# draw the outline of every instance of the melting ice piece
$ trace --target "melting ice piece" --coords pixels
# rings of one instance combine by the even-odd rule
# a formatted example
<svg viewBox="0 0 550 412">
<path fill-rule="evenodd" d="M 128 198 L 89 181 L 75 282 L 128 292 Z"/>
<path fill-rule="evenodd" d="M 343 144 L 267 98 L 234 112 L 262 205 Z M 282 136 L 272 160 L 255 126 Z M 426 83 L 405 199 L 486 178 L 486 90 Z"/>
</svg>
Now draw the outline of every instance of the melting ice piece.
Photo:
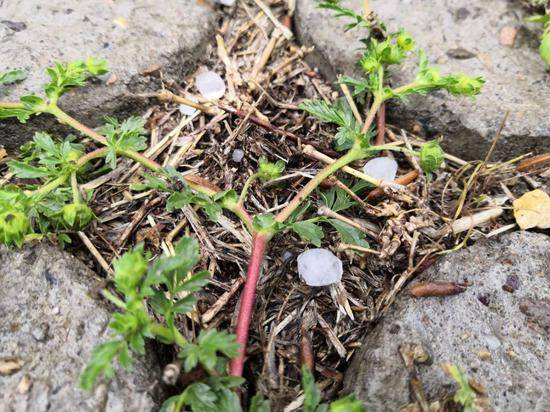
<svg viewBox="0 0 550 412">
<path fill-rule="evenodd" d="M 184 115 L 189 116 L 193 115 L 193 114 L 198 110 L 190 106 L 184 105 L 186 104 L 180 104 L 179 109 L 180 113 Z M 198 100 L 195 96 L 187 95 L 186 98 L 191 101 L 196 103 L 199 101 Z"/>
<path fill-rule="evenodd" d="M 199 91 L 204 98 L 211 100 L 215 100 L 221 98 L 225 93 L 226 87 L 223 79 L 216 73 L 212 71 L 208 71 L 198 75 L 196 78 L 196 86 Z"/>
<path fill-rule="evenodd" d="M 363 170 L 365 174 L 388 183 L 393 182 L 396 176 L 397 172 L 398 166 L 397 162 L 393 159 L 388 157 L 378 157 L 370 160 L 364 165 Z"/>
<path fill-rule="evenodd" d="M 235 4 L 236 0 L 216 0 L 216 2 L 225 6 L 231 7 L 232 6 Z"/>
<path fill-rule="evenodd" d="M 310 286 L 326 286 L 340 281 L 342 276 L 343 270 L 342 261 L 327 249 L 319 248 L 314 248 L 306 251 L 300 254 L 297 259 L 298 267 L 298 273 L 303 281 Z"/>
<path fill-rule="evenodd" d="M 244 151 L 240 149 L 235 149 L 232 153 L 232 160 L 237 163 L 240 163 L 242 160 L 244 156 Z"/>
</svg>

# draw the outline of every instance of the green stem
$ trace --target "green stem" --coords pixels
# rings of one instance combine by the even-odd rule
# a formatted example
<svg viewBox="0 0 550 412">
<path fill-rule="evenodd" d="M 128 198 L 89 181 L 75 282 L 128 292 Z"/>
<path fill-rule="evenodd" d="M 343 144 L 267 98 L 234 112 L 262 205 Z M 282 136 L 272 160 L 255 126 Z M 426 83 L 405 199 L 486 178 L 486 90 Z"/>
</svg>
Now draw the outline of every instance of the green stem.
<svg viewBox="0 0 550 412">
<path fill-rule="evenodd" d="M 310 194 L 328 177 L 343 167 L 354 161 L 363 157 L 363 152 L 359 147 L 355 146 L 346 153 L 346 154 L 324 168 L 303 187 L 284 209 L 280 211 L 276 218 L 278 222 L 283 223 Z"/>
<path fill-rule="evenodd" d="M 51 181 L 33 192 L 33 194 L 37 194 L 39 199 L 51 192 L 51 191 L 56 189 L 58 187 L 66 182 L 70 175 L 69 173 L 62 175 Z"/>
<path fill-rule="evenodd" d="M 84 125 L 70 116 L 54 104 L 48 106 L 48 112 L 56 117 L 59 121 L 68 125 L 94 140 L 106 146 L 107 142 L 106 138 L 94 130 Z M 125 156 L 141 164 L 152 171 L 159 172 L 162 170 L 162 166 L 150 159 L 135 151 L 129 150 L 117 150 L 117 153 Z"/>
<path fill-rule="evenodd" d="M 239 205 L 243 205 L 249 188 L 253 181 L 257 179 L 258 175 L 257 173 L 254 173 L 247 179 L 242 189 L 238 202 Z"/>
<path fill-rule="evenodd" d="M 170 329 L 161 324 L 157 323 L 152 323 L 150 326 L 151 333 L 154 335 L 159 337 L 168 342 L 172 341 L 179 346 L 182 347 L 186 345 L 187 341 L 179 331 L 175 328 Z"/>
<path fill-rule="evenodd" d="M 365 150 L 368 152 L 374 152 L 387 150 L 396 151 L 416 156 L 421 156 L 419 152 L 402 147 L 390 144 L 385 145 L 373 146 L 372 146 Z"/>
</svg>

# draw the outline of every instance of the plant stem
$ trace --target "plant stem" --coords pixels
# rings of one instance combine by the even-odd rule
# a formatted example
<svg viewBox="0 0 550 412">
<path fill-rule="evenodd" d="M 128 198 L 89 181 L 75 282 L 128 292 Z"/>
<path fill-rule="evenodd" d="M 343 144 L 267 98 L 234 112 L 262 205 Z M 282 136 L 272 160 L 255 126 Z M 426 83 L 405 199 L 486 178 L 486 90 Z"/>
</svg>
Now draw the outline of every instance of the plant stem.
<svg viewBox="0 0 550 412">
<path fill-rule="evenodd" d="M 353 148 L 349 150 L 346 154 L 338 159 L 333 163 L 327 165 L 298 192 L 284 209 L 280 211 L 276 218 L 278 222 L 283 223 L 306 198 L 328 177 L 343 167 L 352 162 L 361 158 L 362 156 L 362 151 L 354 146 Z"/>
<path fill-rule="evenodd" d="M 46 195 L 50 192 L 66 182 L 70 175 L 68 174 L 64 174 L 46 184 L 33 192 L 33 193 L 37 195 L 41 198 Z"/>
<path fill-rule="evenodd" d="M 377 145 L 383 145 L 385 142 L 385 105 L 383 102 L 378 110 L 377 121 L 377 136 L 374 144 Z"/>
<path fill-rule="evenodd" d="M 383 102 L 384 101 L 383 96 L 379 95 L 381 94 L 376 94 L 373 102 L 368 113 L 360 133 L 366 134 L 372 124 L 376 114 L 380 106 Z"/>
<path fill-rule="evenodd" d="M 254 173 L 247 179 L 242 189 L 238 202 L 239 205 L 243 205 L 249 188 L 252 183 L 258 176 L 258 174 Z"/>
<path fill-rule="evenodd" d="M 161 324 L 157 323 L 152 323 L 150 326 L 151 333 L 162 338 L 163 340 L 168 341 L 173 340 L 175 344 L 181 347 L 185 346 L 187 341 L 176 328 L 168 328 Z"/>
<path fill-rule="evenodd" d="M 73 203 L 75 204 L 79 204 L 80 202 L 80 196 L 76 174 L 76 171 L 73 171 L 70 176 L 71 180 L 71 185 L 73 197 Z"/>
<path fill-rule="evenodd" d="M 47 113 L 51 114 L 57 118 L 60 122 L 68 125 L 86 135 L 95 141 L 104 145 L 108 144 L 105 137 L 101 135 L 94 130 L 86 126 L 79 122 L 75 119 L 70 116 L 62 110 L 55 104 L 49 104 Z"/>
<path fill-rule="evenodd" d="M 270 235 L 256 233 L 253 235 L 252 248 L 252 252 L 249 263 L 246 276 L 246 280 L 240 302 L 240 306 L 236 328 L 236 341 L 240 344 L 239 353 L 231 362 L 230 367 L 230 374 L 234 376 L 242 376 L 249 328 L 251 322 L 256 288 Z"/>
</svg>

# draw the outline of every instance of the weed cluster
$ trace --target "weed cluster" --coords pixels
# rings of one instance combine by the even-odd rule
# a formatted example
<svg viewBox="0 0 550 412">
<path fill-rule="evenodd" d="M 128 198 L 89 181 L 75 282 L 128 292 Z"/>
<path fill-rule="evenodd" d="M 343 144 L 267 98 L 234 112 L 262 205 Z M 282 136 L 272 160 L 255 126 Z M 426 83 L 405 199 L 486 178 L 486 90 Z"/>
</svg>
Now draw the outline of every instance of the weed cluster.
<svg viewBox="0 0 550 412">
<path fill-rule="evenodd" d="M 426 173 L 433 173 L 442 163 L 443 153 L 437 141 L 429 142 L 418 152 L 387 144 L 373 144 L 374 135 L 380 135 L 382 123 L 375 127 L 374 120 L 387 101 L 444 89 L 453 95 L 474 96 L 480 92 L 484 79 L 458 74 L 442 75 L 437 67 L 430 65 L 424 53 L 419 51 L 417 76 L 408 84 L 392 88 L 388 82 L 390 67 L 402 63 L 416 48 L 414 40 L 403 30 L 388 34 L 383 23 L 340 6 L 337 0 L 321 2 L 320 6 L 352 19 L 346 28 L 362 27 L 377 28 L 378 35 L 362 39 L 364 50 L 358 65 L 363 69 L 363 77 L 339 77 L 339 83 L 353 88 L 353 93 L 333 103 L 317 100 L 303 101 L 301 108 L 322 121 L 338 125 L 333 144 L 343 155 L 319 171 L 276 216 L 268 213 L 250 216 L 245 206 L 248 189 L 254 180 L 273 180 L 283 173 L 285 164 L 262 159 L 239 193 L 234 189 L 223 191 L 196 176 L 184 176 L 174 168 L 164 168 L 140 153 L 146 146 L 143 119 L 134 117 L 121 122 L 110 118 L 100 130 L 92 130 L 71 117 L 58 106 L 59 97 L 74 87 L 85 85 L 89 77 L 106 73 L 106 62 L 95 58 L 67 63 L 57 63 L 46 71 L 51 80 L 44 86 L 44 96 L 23 96 L 18 103 L 0 102 L 0 119 L 15 118 L 24 124 L 32 115 L 49 114 L 101 146 L 86 153 L 86 146 L 73 135 L 59 142 L 45 133 L 37 133 L 32 142 L 22 147 L 20 159 L 9 162 L 10 173 L 29 184 L 6 186 L 0 189 L 0 239 L 4 244 L 21 246 L 26 240 L 53 234 L 62 242 L 70 242 L 69 232 L 83 228 L 95 217 L 87 202 L 93 193 L 81 191 L 81 183 L 115 168 L 121 156 L 132 159 L 151 171 L 143 176 L 142 183 L 131 186 L 135 190 L 154 189 L 168 194 L 166 205 L 169 212 L 191 204 L 201 207 L 214 222 L 224 208 L 239 217 L 252 236 L 253 244 L 236 327 L 236 338 L 224 332 L 202 331 L 196 343 L 188 342 L 175 326 L 175 315 L 191 312 L 195 301 L 191 294 L 207 283 L 207 272 L 187 276 L 199 259 L 197 243 L 185 237 L 177 244 L 175 256 L 161 256 L 148 268 L 149 257 L 139 245 L 114 263 L 117 295 L 105 291 L 105 296 L 119 308 L 110 325 L 118 337 L 96 348 L 82 378 L 82 386 L 90 390 L 98 376 L 113 376 L 112 361 L 116 358 L 123 367 L 131 364 L 131 352 L 144 353 L 144 338 L 154 338 L 177 347 L 185 372 L 199 367 L 206 372 L 206 378 L 187 386 L 183 393 L 168 400 L 163 410 L 179 411 L 185 406 L 197 411 L 238 411 L 241 407 L 233 389 L 241 384 L 248 332 L 253 310 L 255 290 L 269 242 L 276 235 L 290 229 L 305 240 L 319 246 L 324 236 L 320 223 L 329 223 L 338 231 L 344 242 L 369 247 L 363 233 L 344 223 L 319 216 L 303 219 L 311 204 L 306 200 L 325 180 L 350 163 L 371 157 L 384 150 L 399 150 L 418 157 Z M 330 405 L 322 405 L 310 371 L 304 369 L 307 411 L 364 410 L 361 403 L 351 396 Z M 346 206 L 338 191 L 334 190 L 322 194 L 326 204 L 336 209 Z M 269 407 L 265 401 L 255 397 L 249 410 L 264 411 Z M 17 81 L 22 75 L 12 71 L 1 77 L 4 82 Z M 367 178 L 372 186 L 388 184 L 373 178 Z M 358 108 L 365 109 L 366 117 L 362 120 Z M 230 359 L 230 377 L 225 374 Z M 155 312 L 156 318 L 147 310 L 148 305 Z"/>
</svg>

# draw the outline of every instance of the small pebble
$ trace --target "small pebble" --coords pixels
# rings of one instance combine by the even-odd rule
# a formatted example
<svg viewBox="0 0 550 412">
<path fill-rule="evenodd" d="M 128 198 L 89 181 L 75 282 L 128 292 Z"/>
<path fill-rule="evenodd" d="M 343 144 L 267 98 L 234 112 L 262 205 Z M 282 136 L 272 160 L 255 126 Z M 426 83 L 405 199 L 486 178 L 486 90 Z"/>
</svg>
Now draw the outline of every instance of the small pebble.
<svg viewBox="0 0 550 412">
<path fill-rule="evenodd" d="M 298 267 L 298 273 L 303 281 L 310 286 L 324 286 L 339 282 L 343 273 L 343 266 L 342 261 L 329 250 L 321 248 L 314 248 L 306 251 L 300 254 L 297 259 Z"/>
<path fill-rule="evenodd" d="M 514 275 L 508 275 L 505 283 L 502 287 L 503 290 L 507 292 L 512 293 L 519 288 L 519 280 L 518 276 Z"/>
<path fill-rule="evenodd" d="M 383 181 L 383 182 L 390 183 L 394 181 L 396 176 L 398 167 L 397 163 L 394 159 L 387 157 L 378 157 L 368 161 L 363 168 L 364 173 L 367 175 Z"/>
<path fill-rule="evenodd" d="M 240 149 L 235 149 L 232 154 L 232 160 L 237 163 L 240 163 L 242 160 L 244 156 L 244 151 Z"/>
<path fill-rule="evenodd" d="M 236 1 L 237 0 L 216 0 L 216 2 L 225 6 L 231 7 L 231 6 L 235 5 Z"/>
<path fill-rule="evenodd" d="M 216 73 L 212 71 L 208 71 L 198 75 L 196 78 L 196 86 L 198 90 L 204 98 L 211 100 L 216 100 L 222 97 L 225 93 L 226 88 L 224 81 L 221 76 Z"/>
<path fill-rule="evenodd" d="M 184 115 L 188 116 L 192 116 L 198 110 L 194 108 L 193 107 L 182 104 L 179 107 L 179 112 Z M 195 97 L 187 94 L 186 98 L 191 101 L 196 103 L 199 100 Z"/>
</svg>

